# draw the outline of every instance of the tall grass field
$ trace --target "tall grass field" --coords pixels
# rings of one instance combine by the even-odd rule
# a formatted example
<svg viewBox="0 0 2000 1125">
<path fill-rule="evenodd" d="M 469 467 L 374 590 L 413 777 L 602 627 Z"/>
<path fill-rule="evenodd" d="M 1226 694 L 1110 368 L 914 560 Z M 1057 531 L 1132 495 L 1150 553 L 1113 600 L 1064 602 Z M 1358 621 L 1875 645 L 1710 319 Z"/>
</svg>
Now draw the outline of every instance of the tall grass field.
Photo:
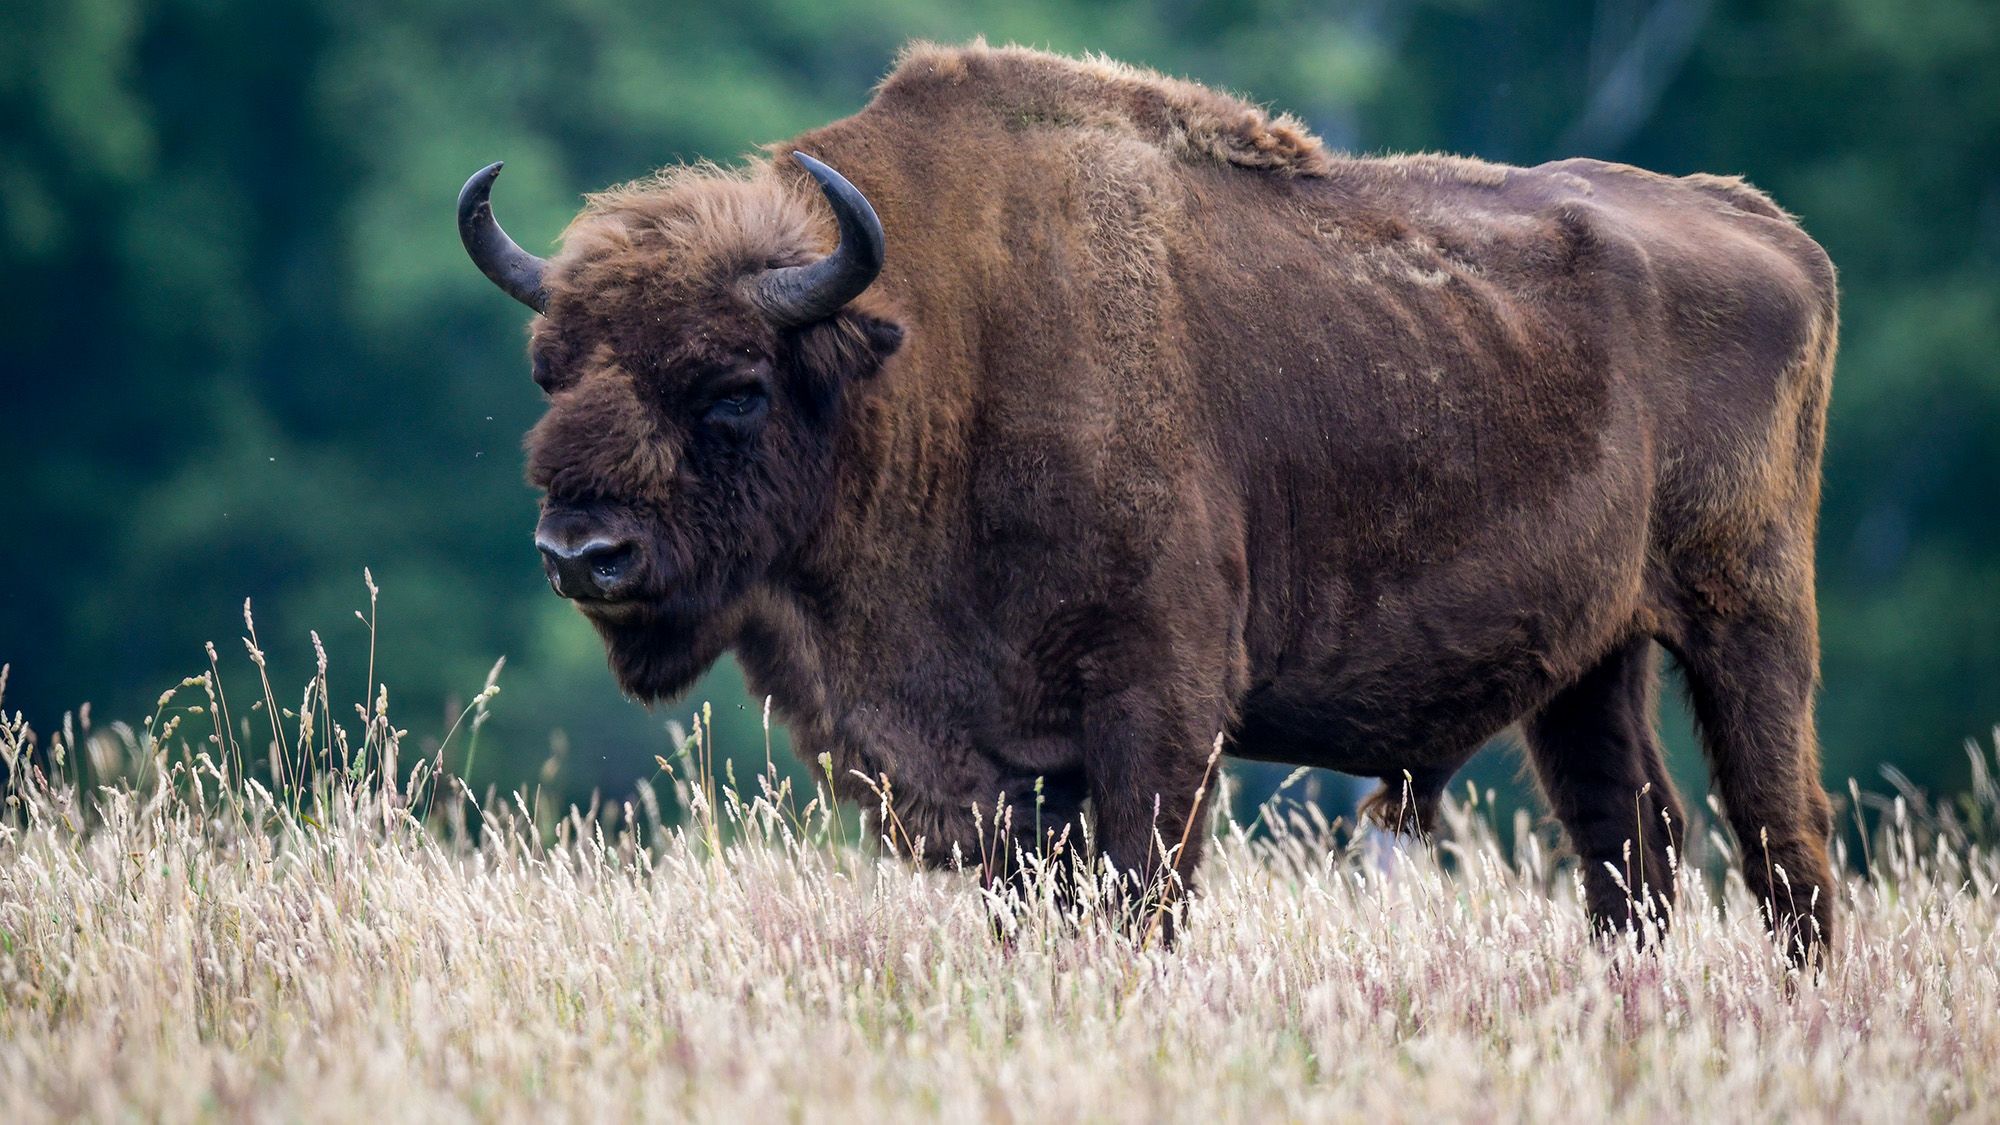
<svg viewBox="0 0 2000 1125">
<path fill-rule="evenodd" d="M 1691 834 L 1672 931 L 1647 943 L 1590 934 L 1574 869 L 1552 830 L 1520 816 L 1499 832 L 1478 793 L 1463 794 L 1434 839 L 1396 839 L 1330 822 L 1285 790 L 1248 818 L 1194 827 L 1218 835 L 1168 948 L 1153 927 L 1120 925 L 1091 888 L 1061 907 L 1047 878 L 989 888 L 973 872 L 912 865 L 905 841 L 873 839 L 858 810 L 768 775 L 718 779 L 700 727 L 630 799 L 559 811 L 529 792 L 476 795 L 458 781 L 492 687 L 420 762 L 378 694 L 358 706 L 329 699 L 324 660 L 302 692 L 197 675 L 166 695 L 144 729 L 71 724 L 34 736 L 18 715 L 0 725 L 0 1121 L 132 1120 L 1277 1121 L 2000 1120 L 2000 788 L 1975 754 L 1974 793 L 1934 804 L 1913 793 L 1847 794 L 1857 854 L 1846 857 L 1837 947 L 1819 972 L 1789 968 L 1744 889 L 1731 842 L 1703 829 Z"/>
</svg>

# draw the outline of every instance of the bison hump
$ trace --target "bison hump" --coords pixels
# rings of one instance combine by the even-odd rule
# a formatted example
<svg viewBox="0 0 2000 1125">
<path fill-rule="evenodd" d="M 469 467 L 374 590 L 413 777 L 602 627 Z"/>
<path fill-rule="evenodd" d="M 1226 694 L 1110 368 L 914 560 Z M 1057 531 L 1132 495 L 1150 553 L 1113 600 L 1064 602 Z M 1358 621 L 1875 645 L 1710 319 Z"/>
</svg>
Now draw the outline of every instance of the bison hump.
<svg viewBox="0 0 2000 1125">
<path fill-rule="evenodd" d="M 1209 161 L 1267 173 L 1303 176 L 1326 176 L 1334 162 L 1321 140 L 1290 114 L 1275 115 L 1242 98 L 1099 56 L 1072 58 L 1016 46 L 992 47 L 979 40 L 961 47 L 914 42 L 878 89 L 878 105 L 954 111 L 969 105 L 997 115 L 1010 127 L 1107 129 L 1128 132 L 1190 161 Z"/>
</svg>

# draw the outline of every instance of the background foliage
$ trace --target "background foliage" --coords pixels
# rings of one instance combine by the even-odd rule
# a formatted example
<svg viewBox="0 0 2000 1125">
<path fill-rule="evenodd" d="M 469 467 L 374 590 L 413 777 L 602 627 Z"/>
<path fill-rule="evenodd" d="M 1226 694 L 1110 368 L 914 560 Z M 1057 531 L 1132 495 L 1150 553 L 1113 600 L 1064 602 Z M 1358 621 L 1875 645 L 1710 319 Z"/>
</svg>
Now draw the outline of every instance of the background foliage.
<svg viewBox="0 0 2000 1125">
<path fill-rule="evenodd" d="M 522 356 L 522 315 L 463 260 L 450 215 L 456 187 L 483 162 L 507 158 L 502 207 L 517 237 L 543 248 L 588 190 L 697 156 L 724 159 L 859 108 L 905 38 L 974 36 L 1108 54 L 1242 91 L 1307 118 L 1333 143 L 1356 150 L 1442 149 L 1525 163 L 1584 153 L 1675 172 L 1741 172 L 1799 214 L 1842 267 L 1846 298 L 1821 547 L 1828 775 L 1837 779 L 1892 761 L 1921 781 L 1952 786 L 1966 769 L 1960 746 L 2000 715 L 2000 369 L 2000 5 L 1971 0 L 1605 0 L 1527 5 L 1473 0 L 1158 0 L 928 4 L 905 0 L 11 0 L 0 11 L 0 350 L 0 508 L 10 545 L 0 556 L 0 661 L 13 665 L 5 699 L 45 727 L 86 698 L 101 716 L 143 714 L 163 687 L 204 666 L 201 642 L 230 637 L 247 596 L 280 673 L 310 674 L 309 628 L 350 654 L 367 640 L 354 618 L 366 564 L 385 588 L 379 678 L 398 686 L 403 719 L 422 729 L 477 689 L 496 656 L 510 661 L 480 761 L 481 780 L 528 780 L 556 746 L 563 789 L 625 791 L 665 744 L 664 720 L 616 697 L 590 629 L 545 591 L 530 540 L 534 498 L 521 482 L 517 440 L 539 411 Z M 715 699 L 725 741 L 762 762 L 754 708 L 725 669 L 697 697 Z"/>
</svg>

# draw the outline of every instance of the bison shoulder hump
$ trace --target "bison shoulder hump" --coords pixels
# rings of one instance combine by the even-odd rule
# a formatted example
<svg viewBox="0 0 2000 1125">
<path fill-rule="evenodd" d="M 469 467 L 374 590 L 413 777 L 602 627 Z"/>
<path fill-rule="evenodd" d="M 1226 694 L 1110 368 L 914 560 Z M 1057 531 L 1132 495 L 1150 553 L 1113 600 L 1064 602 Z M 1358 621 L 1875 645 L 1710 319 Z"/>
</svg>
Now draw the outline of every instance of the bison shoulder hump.
<svg viewBox="0 0 2000 1125">
<path fill-rule="evenodd" d="M 1208 160 L 1256 171 L 1303 176 L 1324 176 L 1334 161 L 1321 140 L 1290 115 L 1274 115 L 1245 99 L 1102 57 L 1072 58 L 1021 47 L 992 47 L 977 41 L 962 47 L 913 42 L 878 89 L 877 104 L 888 111 L 936 114 L 974 110 L 994 115 L 1010 129 L 1059 128 L 1123 131 L 1191 161 Z"/>
</svg>

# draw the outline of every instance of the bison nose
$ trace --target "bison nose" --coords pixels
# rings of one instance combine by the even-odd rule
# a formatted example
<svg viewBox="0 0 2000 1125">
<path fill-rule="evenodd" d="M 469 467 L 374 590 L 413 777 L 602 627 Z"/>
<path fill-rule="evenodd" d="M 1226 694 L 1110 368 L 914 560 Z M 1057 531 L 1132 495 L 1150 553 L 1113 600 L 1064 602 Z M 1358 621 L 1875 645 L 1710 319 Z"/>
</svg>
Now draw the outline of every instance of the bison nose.
<svg viewBox="0 0 2000 1125">
<path fill-rule="evenodd" d="M 566 598 L 614 599 L 633 586 L 636 547 L 629 541 L 614 541 L 595 537 L 580 544 L 570 544 L 539 534 L 536 541 L 544 560 L 545 570 L 555 591 Z"/>
</svg>

